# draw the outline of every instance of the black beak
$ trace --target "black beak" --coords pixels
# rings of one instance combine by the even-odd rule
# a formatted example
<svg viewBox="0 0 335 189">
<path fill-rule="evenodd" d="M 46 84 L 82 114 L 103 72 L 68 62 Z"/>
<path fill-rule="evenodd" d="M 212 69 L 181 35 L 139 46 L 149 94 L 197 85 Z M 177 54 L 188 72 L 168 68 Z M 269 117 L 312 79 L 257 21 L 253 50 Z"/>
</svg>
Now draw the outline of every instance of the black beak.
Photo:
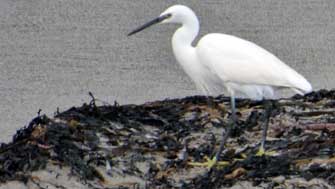
<svg viewBox="0 0 335 189">
<path fill-rule="evenodd" d="M 134 30 L 127 35 L 130 36 L 143 30 L 155 24 L 159 23 L 168 18 L 171 17 L 171 14 L 167 14 L 160 16 L 154 19 L 139 27 Z"/>
</svg>

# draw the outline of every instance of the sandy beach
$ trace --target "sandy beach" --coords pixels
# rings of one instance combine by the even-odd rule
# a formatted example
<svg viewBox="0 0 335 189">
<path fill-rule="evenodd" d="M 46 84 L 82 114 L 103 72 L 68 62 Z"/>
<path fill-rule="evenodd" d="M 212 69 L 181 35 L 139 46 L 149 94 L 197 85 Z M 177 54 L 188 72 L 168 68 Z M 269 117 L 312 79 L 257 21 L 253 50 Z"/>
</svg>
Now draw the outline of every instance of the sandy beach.
<svg viewBox="0 0 335 189">
<path fill-rule="evenodd" d="M 335 87 L 334 71 L 335 43 L 335 2 L 331 0 L 318 1 L 310 0 L 285 0 L 281 1 L 241 0 L 185 1 L 107 0 L 43 0 L 39 1 L 27 0 L 0 0 L 0 115 L 1 129 L 0 142 L 8 142 L 17 129 L 28 123 L 41 108 L 43 114 L 52 115 L 57 109 L 64 110 L 91 100 L 88 94 L 89 90 L 98 98 L 111 104 L 116 101 L 122 104 L 135 103 L 139 104 L 148 101 L 199 94 L 190 80 L 175 61 L 171 48 L 170 39 L 176 27 L 172 25 L 155 27 L 129 39 L 126 35 L 129 31 L 160 14 L 167 7 L 178 2 L 190 6 L 197 14 L 201 23 L 201 36 L 210 32 L 217 32 L 235 35 L 254 42 L 275 54 L 282 60 L 302 74 L 311 82 L 315 89 L 325 88 L 330 89 Z"/>
</svg>

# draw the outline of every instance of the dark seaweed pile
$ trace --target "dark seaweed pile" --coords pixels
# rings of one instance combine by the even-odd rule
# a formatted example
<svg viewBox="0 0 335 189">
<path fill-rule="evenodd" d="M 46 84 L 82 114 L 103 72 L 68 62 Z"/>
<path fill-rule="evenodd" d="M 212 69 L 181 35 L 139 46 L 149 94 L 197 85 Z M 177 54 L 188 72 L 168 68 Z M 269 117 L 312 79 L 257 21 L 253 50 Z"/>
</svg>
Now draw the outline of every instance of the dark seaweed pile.
<svg viewBox="0 0 335 189">
<path fill-rule="evenodd" d="M 64 112 L 58 114 L 52 119 L 44 115 L 40 115 L 32 120 L 29 125 L 17 131 L 11 143 L 0 145 L 0 183 L 15 180 L 27 182 L 31 179 L 31 172 L 45 169 L 49 164 L 71 167 L 72 174 L 80 178 L 85 185 L 96 179 L 104 182 L 112 180 L 117 175 L 137 177 L 145 182 L 145 185 L 139 183 L 134 185 L 149 188 L 212 188 L 229 187 L 241 181 L 250 181 L 254 187 L 266 182 L 270 188 L 282 185 L 284 181 L 280 183 L 273 181 L 274 177 L 282 176 L 286 179 L 299 178 L 309 181 L 315 178 L 321 179 L 331 186 L 335 186 L 335 162 L 334 158 L 335 150 L 335 91 L 320 90 L 303 96 L 297 95 L 289 99 L 280 99 L 273 108 L 268 135 L 272 140 L 267 141 L 266 148 L 277 152 L 277 156 L 255 156 L 260 138 L 263 109 L 262 102 L 241 99 L 237 101 L 239 124 L 233 129 L 232 136 L 227 143 L 227 148 L 220 159 L 232 162 L 227 167 L 216 167 L 210 170 L 203 168 L 196 168 L 188 164 L 189 161 L 203 161 L 205 156 L 211 157 L 218 146 L 222 132 L 229 123 L 229 98 L 221 96 L 214 98 L 210 97 L 196 96 L 170 100 L 158 101 L 141 105 L 112 105 L 96 106 L 97 100 L 91 95 L 93 101 L 80 107 L 74 107 Z M 114 184 L 113 186 L 128 188 L 120 184 Z M 102 167 L 105 173 L 100 171 L 97 167 Z M 145 168 L 137 166 L 142 163 Z"/>
</svg>

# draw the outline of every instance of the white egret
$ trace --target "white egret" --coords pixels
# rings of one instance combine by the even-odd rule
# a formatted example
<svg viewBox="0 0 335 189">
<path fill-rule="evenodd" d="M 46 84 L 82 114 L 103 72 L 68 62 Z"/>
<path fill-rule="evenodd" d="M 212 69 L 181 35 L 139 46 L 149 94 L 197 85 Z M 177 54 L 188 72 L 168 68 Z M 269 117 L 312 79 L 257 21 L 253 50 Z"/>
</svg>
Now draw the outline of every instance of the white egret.
<svg viewBox="0 0 335 189">
<path fill-rule="evenodd" d="M 181 24 L 172 37 L 172 46 L 175 57 L 188 76 L 192 79 L 198 89 L 202 91 L 205 95 L 216 94 L 225 90 L 228 92 L 231 98 L 231 107 L 233 124 L 236 122 L 235 109 L 235 96 L 244 97 L 256 100 L 269 99 L 274 98 L 274 92 L 278 89 L 287 88 L 291 89 L 300 94 L 304 94 L 312 91 L 312 85 L 301 75 L 284 63 L 271 53 L 259 46 L 246 40 L 230 35 L 215 33 L 208 34 L 201 38 L 195 48 L 191 44 L 198 34 L 199 30 L 199 22 L 194 12 L 188 7 L 181 5 L 174 5 L 165 10 L 160 16 L 129 33 L 128 36 L 132 35 L 148 27 L 158 23 L 168 23 Z M 228 130 L 221 141 L 220 147 L 212 161 L 208 163 L 210 167 L 216 163 L 219 157 L 229 133 Z M 268 125 L 266 122 L 264 129 L 260 148 L 260 152 L 264 154 L 264 145 Z"/>
</svg>

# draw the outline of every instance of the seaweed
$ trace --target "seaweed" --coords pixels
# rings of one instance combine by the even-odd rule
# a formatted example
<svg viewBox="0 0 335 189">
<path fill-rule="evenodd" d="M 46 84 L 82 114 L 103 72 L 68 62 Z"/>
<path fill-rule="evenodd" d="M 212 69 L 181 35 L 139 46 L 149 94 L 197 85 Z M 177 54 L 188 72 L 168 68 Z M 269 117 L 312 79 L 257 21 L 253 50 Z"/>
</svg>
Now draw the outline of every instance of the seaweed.
<svg viewBox="0 0 335 189">
<path fill-rule="evenodd" d="M 52 118 L 39 114 L 26 126 L 16 132 L 11 143 L 0 145 L 0 182 L 4 184 L 11 181 L 19 181 L 23 183 L 32 183 L 41 188 L 48 185 L 67 188 L 64 183 L 52 183 L 41 175 L 36 179 L 38 171 L 51 170 L 60 176 L 69 167 L 71 177 L 78 178 L 78 182 L 90 188 L 227 188 L 239 185 L 252 186 L 264 186 L 268 188 L 278 188 L 286 186 L 298 187 L 302 183 L 307 187 L 335 187 L 335 181 L 335 144 L 335 91 L 320 90 L 303 96 L 297 95 L 291 98 L 277 100 L 271 114 L 266 149 L 277 151 L 276 156 L 256 156 L 261 134 L 262 116 L 264 109 L 262 102 L 243 99 L 237 99 L 238 115 L 238 122 L 227 142 L 226 149 L 220 158 L 231 163 L 224 167 L 215 167 L 209 171 L 206 167 L 193 167 L 187 163 L 191 161 L 203 161 L 206 156 L 211 157 L 218 146 L 222 135 L 229 122 L 229 98 L 222 96 L 214 97 L 194 96 L 181 99 L 169 99 L 137 105 L 97 105 L 100 101 L 90 94 L 92 101 L 79 107 L 73 107 L 63 112 L 59 112 Z"/>
</svg>

